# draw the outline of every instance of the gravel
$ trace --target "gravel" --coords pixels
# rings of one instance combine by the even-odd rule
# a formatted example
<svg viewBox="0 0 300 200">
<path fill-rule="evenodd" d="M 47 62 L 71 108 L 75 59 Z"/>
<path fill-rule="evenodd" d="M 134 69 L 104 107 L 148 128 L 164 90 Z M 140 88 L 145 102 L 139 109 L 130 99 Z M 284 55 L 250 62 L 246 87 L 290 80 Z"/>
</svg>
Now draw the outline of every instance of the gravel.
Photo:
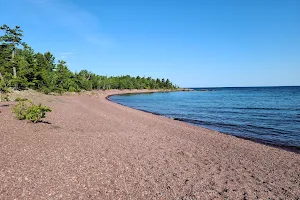
<svg viewBox="0 0 300 200">
<path fill-rule="evenodd" d="M 51 97 L 51 101 L 47 101 L 47 96 L 40 100 L 45 104 L 53 108 L 53 112 L 47 115 L 43 123 L 34 124 L 30 122 L 15 120 L 10 107 L 0 105 L 0 199 L 177 199 L 295 199 L 300 198 L 300 154 L 295 153 L 227 135 L 203 128 L 133 109 L 106 100 L 107 95 L 139 91 L 114 91 L 103 91 L 74 95 Z"/>
</svg>

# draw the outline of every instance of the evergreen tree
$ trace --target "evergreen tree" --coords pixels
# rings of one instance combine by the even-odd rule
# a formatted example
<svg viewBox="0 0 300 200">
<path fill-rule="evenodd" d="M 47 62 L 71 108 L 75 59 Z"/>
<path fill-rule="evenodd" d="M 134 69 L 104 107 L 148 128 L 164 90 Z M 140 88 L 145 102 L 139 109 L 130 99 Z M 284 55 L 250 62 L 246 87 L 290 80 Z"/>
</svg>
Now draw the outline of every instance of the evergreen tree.
<svg viewBox="0 0 300 200">
<path fill-rule="evenodd" d="M 42 53 L 35 53 L 33 49 L 22 41 L 23 32 L 18 25 L 14 29 L 4 24 L 4 25 L 0 27 L 0 30 L 4 31 L 4 35 L 0 37 L 0 92 L 4 92 L 9 87 L 14 87 L 18 89 L 23 89 L 30 88 L 41 91 L 47 94 L 53 92 L 63 93 L 68 91 L 73 92 L 78 92 L 82 90 L 105 89 L 175 89 L 176 87 L 168 80 L 153 79 L 150 77 L 132 77 L 128 75 L 124 76 L 108 77 L 95 74 L 86 70 L 82 70 L 78 73 L 74 73 L 69 70 L 65 61 L 59 60 L 55 64 L 55 58 L 50 52 Z"/>
</svg>

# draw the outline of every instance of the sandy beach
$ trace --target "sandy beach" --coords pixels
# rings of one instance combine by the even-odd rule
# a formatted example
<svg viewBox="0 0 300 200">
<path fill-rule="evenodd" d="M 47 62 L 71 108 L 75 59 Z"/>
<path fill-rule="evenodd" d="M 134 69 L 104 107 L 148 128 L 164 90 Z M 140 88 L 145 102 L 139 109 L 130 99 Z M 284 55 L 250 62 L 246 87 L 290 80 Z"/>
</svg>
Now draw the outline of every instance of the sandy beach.
<svg viewBox="0 0 300 200">
<path fill-rule="evenodd" d="M 136 110 L 106 100 L 107 95 L 135 92 L 139 91 L 122 91 L 114 90 L 104 92 L 102 91 L 79 95 L 49 96 L 41 96 L 39 101 L 53 109 L 52 113 L 48 114 L 43 123 L 35 124 L 14 119 L 11 108 L 3 105 L 8 103 L 0 103 L 0 199 L 227 199 L 300 199 L 300 154 L 295 153 L 227 135 L 210 130 L 167 118 Z"/>
</svg>

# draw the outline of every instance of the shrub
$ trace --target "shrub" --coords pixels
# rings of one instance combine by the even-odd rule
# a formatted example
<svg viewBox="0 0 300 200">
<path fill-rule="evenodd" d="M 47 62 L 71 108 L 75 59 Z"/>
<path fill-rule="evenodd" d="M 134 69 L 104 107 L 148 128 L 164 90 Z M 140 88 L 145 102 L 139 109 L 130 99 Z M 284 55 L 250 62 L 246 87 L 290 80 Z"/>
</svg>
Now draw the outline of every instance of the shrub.
<svg viewBox="0 0 300 200">
<path fill-rule="evenodd" d="M 1 80 L 0 78 L 0 93 L 8 93 L 9 91 L 8 86 L 7 88 L 6 84 L 3 79 Z"/>
<path fill-rule="evenodd" d="M 28 101 L 28 99 L 26 98 L 22 98 L 18 97 L 14 100 L 17 102 L 24 101 Z"/>
<path fill-rule="evenodd" d="M 44 106 L 43 106 L 40 104 L 36 105 L 34 105 L 30 107 L 29 108 L 27 112 L 26 119 L 32 121 L 33 123 L 37 123 L 41 119 L 46 117 L 46 112 L 51 112 L 52 110 L 51 108 Z"/>
<path fill-rule="evenodd" d="M 0 93 L 0 102 L 9 102 L 10 100 L 8 95 L 4 95 Z"/>
<path fill-rule="evenodd" d="M 17 119 L 22 120 L 26 119 L 26 117 L 28 109 L 33 103 L 29 101 L 20 101 L 12 110 L 12 111 L 15 115 Z"/>
<path fill-rule="evenodd" d="M 46 112 L 50 112 L 52 111 L 51 108 L 44 106 L 43 106 L 40 104 L 37 105 L 32 102 L 33 101 L 19 101 L 19 103 L 14 107 L 12 111 L 15 115 L 17 119 L 23 120 L 25 119 L 29 120 L 34 123 L 41 121 L 39 120 L 46 117 Z"/>
</svg>

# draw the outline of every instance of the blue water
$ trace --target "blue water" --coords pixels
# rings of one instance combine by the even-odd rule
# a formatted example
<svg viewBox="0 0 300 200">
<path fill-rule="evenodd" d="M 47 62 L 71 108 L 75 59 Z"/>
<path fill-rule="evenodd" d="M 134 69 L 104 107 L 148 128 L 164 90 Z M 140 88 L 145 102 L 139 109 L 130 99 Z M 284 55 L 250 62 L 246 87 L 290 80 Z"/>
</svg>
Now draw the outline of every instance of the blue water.
<svg viewBox="0 0 300 200">
<path fill-rule="evenodd" d="M 289 147 L 300 148 L 300 87 L 251 87 L 247 88 L 208 88 L 210 89 L 197 88 L 198 91 L 184 92 L 153 93 L 147 94 L 123 95 L 109 97 L 112 101 L 134 108 L 162 115 L 218 131 L 228 134 L 269 144 Z"/>
</svg>

